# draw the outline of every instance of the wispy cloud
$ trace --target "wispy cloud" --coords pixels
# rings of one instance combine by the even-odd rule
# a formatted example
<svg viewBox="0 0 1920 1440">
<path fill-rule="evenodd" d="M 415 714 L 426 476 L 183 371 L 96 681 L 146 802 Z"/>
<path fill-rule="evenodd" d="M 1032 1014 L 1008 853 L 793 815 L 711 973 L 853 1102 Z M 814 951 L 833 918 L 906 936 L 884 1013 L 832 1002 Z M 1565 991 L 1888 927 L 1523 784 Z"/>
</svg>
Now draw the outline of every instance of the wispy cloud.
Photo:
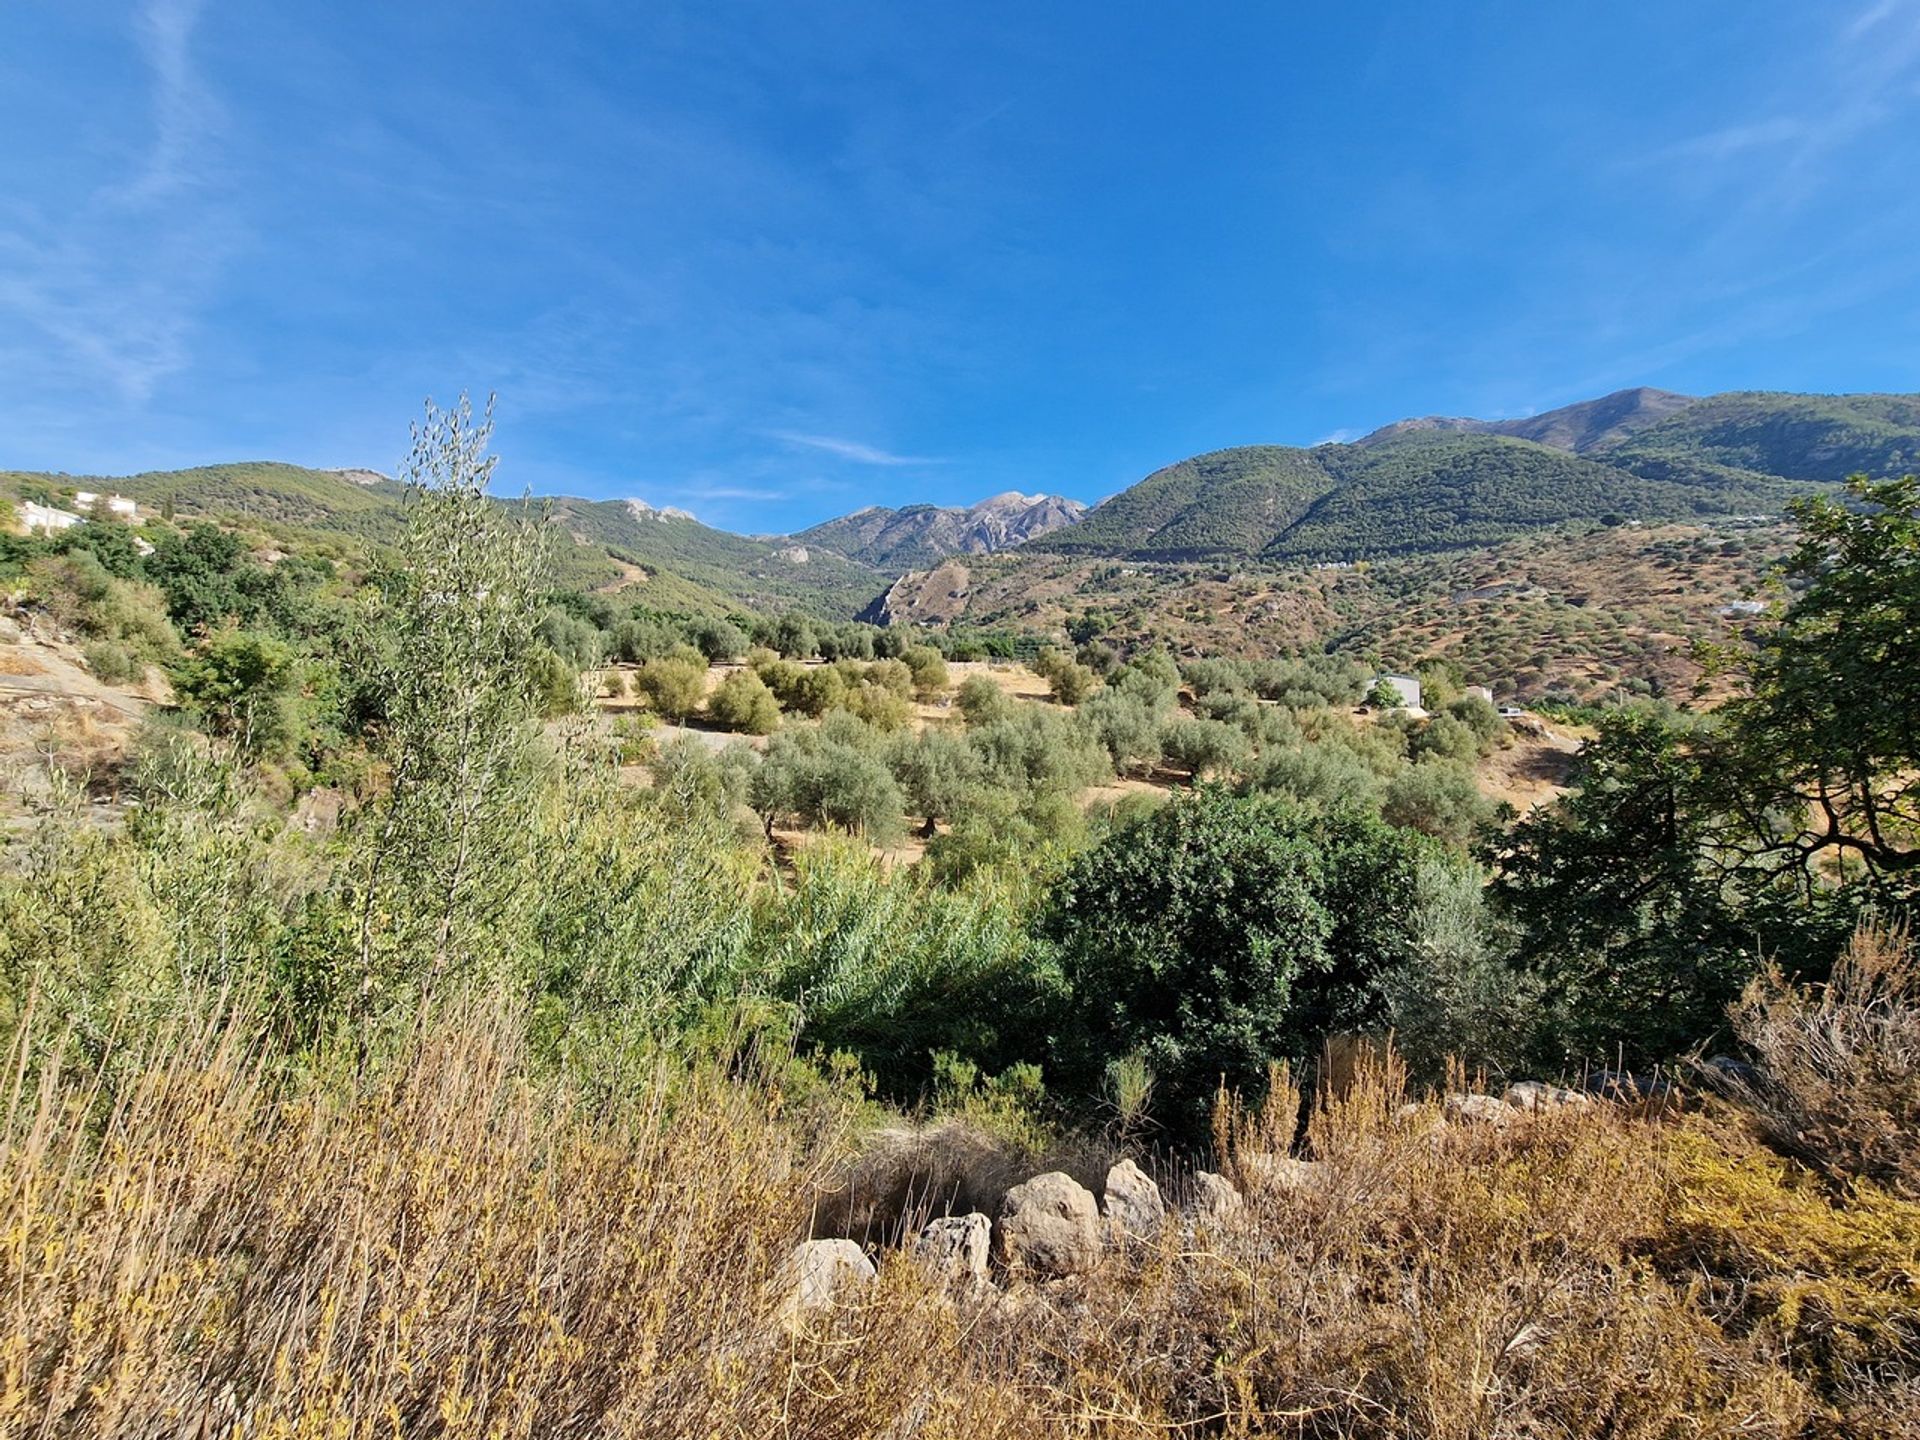
<svg viewBox="0 0 1920 1440">
<path fill-rule="evenodd" d="M 187 367 L 196 315 L 237 235 L 227 208 L 206 193 L 212 179 L 208 141 L 218 122 L 219 107 L 192 64 L 191 43 L 203 0 L 147 0 L 135 17 L 132 38 L 146 64 L 151 84 L 151 136 L 136 174 L 101 183 L 82 205 L 55 217 L 19 207 L 0 228 L 0 321 L 9 316 L 24 326 L 25 337 L 9 338 L 0 328 L 0 349 L 9 369 L 40 376 L 62 371 L 111 391 L 127 402 L 143 405 L 163 379 Z"/>
<path fill-rule="evenodd" d="M 137 17 L 135 35 L 152 75 L 154 136 L 143 171 L 117 197 L 130 205 L 149 204 L 193 185 L 199 178 L 200 142 L 212 129 L 219 110 L 210 92 L 202 85 L 191 63 L 190 40 L 203 8 L 203 0 L 148 0 Z"/>
<path fill-rule="evenodd" d="M 854 440 L 838 437 L 789 431 L 774 431 L 772 437 L 789 445 L 819 451 L 850 462 L 867 465 L 889 467 L 933 465 L 941 463 L 937 458 L 897 454 Z"/>
<path fill-rule="evenodd" d="M 1850 16 L 1810 58 L 1813 69 L 1800 89 L 1800 104 L 1765 115 L 1745 117 L 1674 143 L 1657 157 L 1668 161 L 1722 163 L 1748 156 L 1763 156 L 1775 175 L 1765 200 L 1769 204 L 1804 201 L 1815 187 L 1821 166 L 1832 151 L 1883 125 L 1910 107 L 1920 80 L 1920 0 L 1879 0 Z"/>
</svg>

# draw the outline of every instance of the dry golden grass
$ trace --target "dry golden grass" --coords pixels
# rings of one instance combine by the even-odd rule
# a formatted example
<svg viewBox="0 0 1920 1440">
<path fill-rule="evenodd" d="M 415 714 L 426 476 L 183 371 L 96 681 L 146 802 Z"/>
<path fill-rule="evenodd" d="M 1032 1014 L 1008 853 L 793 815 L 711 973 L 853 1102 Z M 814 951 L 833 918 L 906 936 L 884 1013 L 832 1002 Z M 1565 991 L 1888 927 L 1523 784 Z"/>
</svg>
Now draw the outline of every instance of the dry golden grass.
<svg viewBox="0 0 1920 1440">
<path fill-rule="evenodd" d="M 28 1066 L 34 1022 L 16 1039 L 6 1116 L 0 1434 L 63 1436 L 1230 1436 L 1427 1437 L 1895 1435 L 1918 1418 L 1901 1398 L 1899 1341 L 1860 1327 L 1844 1375 L 1801 1363 L 1795 1329 L 1756 1316 L 1748 1299 L 1776 1262 L 1744 1254 L 1741 1274 L 1713 1267 L 1713 1243 L 1768 1200 L 1728 1189 L 1715 1157 L 1747 1143 L 1733 1130 L 1663 1127 L 1598 1108 L 1541 1114 L 1499 1129 L 1437 1127 L 1430 1107 L 1406 1115 L 1397 1076 L 1373 1071 L 1317 1110 L 1307 1132 L 1311 1184 L 1251 1186 L 1243 1221 L 1214 1227 L 1174 1224 L 1073 1282 L 959 1294 L 889 1252 L 876 1282 L 798 1328 L 782 1320 L 782 1260 L 842 1184 L 855 1153 L 854 1107 L 833 1097 L 786 1105 L 775 1083 L 665 1064 L 615 1114 L 592 1110 L 558 1081 L 531 1077 L 518 1058 L 513 1020 L 479 1007 L 432 1025 L 378 1079 L 288 1080 L 268 1068 L 240 1019 L 181 1026 L 150 1049 L 84 1075 Z M 1920 1208 L 1875 1192 L 1868 1254 L 1842 1258 L 1854 1299 L 1899 1300 Z M 1222 1115 L 1225 1164 L 1249 1178 L 1293 1136 L 1290 1090 L 1261 1112 Z M 964 1175 L 984 1204 L 1007 1173 Z M 943 1162 L 966 1171 L 966 1143 L 947 1136 Z"/>
</svg>

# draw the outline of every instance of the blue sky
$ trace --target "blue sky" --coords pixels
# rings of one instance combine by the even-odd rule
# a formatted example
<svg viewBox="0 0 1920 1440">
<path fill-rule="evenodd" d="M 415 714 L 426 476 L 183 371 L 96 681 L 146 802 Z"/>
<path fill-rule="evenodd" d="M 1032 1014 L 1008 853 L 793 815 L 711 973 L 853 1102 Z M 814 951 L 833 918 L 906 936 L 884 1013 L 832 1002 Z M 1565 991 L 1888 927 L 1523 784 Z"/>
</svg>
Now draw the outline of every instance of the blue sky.
<svg viewBox="0 0 1920 1440">
<path fill-rule="evenodd" d="M 1920 0 L 1270 4 L 518 3 L 17 0 L 0 6 L 0 466 L 106 473 L 247 458 L 394 469 L 422 397 L 498 391 L 501 488 L 646 498 L 736 529 L 783 530 L 872 503 L 963 502 L 1011 487 L 1097 499 L 1191 452 L 1250 442 L 1314 443 L 1415 413 L 1518 415 L 1639 382 L 1679 389 L 1920 390 Z"/>
</svg>

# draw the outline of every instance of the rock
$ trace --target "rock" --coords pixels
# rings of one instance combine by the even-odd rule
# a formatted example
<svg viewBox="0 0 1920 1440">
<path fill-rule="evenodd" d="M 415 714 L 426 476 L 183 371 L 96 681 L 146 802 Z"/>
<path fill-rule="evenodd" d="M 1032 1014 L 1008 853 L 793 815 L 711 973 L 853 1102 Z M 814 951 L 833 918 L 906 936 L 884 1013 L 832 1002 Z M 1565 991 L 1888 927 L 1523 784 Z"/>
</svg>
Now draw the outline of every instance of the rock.
<svg viewBox="0 0 1920 1440">
<path fill-rule="evenodd" d="M 1121 1161 L 1110 1169 L 1106 1178 L 1102 1203 L 1103 1213 L 1121 1232 L 1143 1237 L 1154 1232 L 1165 1218 L 1165 1206 L 1159 1187 L 1129 1158 Z"/>
<path fill-rule="evenodd" d="M 994 1227 L 994 1249 L 997 1260 L 1010 1274 L 1045 1279 L 1085 1273 L 1097 1267 L 1102 1255 L 1102 1232 L 1094 1195 L 1063 1172 L 1048 1172 L 1010 1189 L 1002 1203 L 998 1222 Z"/>
<path fill-rule="evenodd" d="M 949 1278 L 974 1282 L 984 1281 L 987 1275 L 992 1223 L 986 1215 L 975 1212 L 964 1215 L 937 1218 L 927 1225 L 911 1246 L 913 1255 L 930 1269 Z"/>
<path fill-rule="evenodd" d="M 1196 1216 L 1203 1220 L 1221 1224 L 1230 1223 L 1244 1211 L 1244 1201 L 1239 1191 L 1224 1177 L 1213 1172 L 1197 1171 L 1194 1177 L 1193 1209 Z"/>
<path fill-rule="evenodd" d="M 1629 1073 L 1601 1070 L 1590 1073 L 1583 1079 L 1583 1088 L 1588 1094 L 1612 1100 L 1630 1103 L 1652 1100 L 1663 1100 L 1669 1097 L 1673 1089 L 1671 1082 L 1659 1075 L 1641 1076 Z"/>
<path fill-rule="evenodd" d="M 1262 1190 L 1297 1191 L 1327 1184 L 1331 1174 L 1330 1168 L 1325 1162 L 1304 1160 L 1262 1152 L 1241 1153 L 1237 1158 L 1242 1177 L 1252 1188 Z"/>
<path fill-rule="evenodd" d="M 1443 1110 L 1450 1121 L 1502 1126 L 1510 1122 L 1517 1112 L 1499 1097 L 1476 1094 L 1448 1094 L 1443 1103 Z"/>
<path fill-rule="evenodd" d="M 1753 1091 L 1764 1091 L 1768 1085 L 1768 1077 L 1762 1069 L 1750 1063 L 1729 1055 L 1715 1055 L 1704 1062 L 1704 1068 L 1712 1078 L 1732 1084 L 1735 1088 Z"/>
<path fill-rule="evenodd" d="M 847 1288 L 874 1280 L 876 1273 L 875 1266 L 857 1243 L 845 1239 L 808 1240 L 796 1246 L 789 1259 L 792 1290 L 788 1304 L 789 1313 L 815 1310 L 831 1306 Z"/>
<path fill-rule="evenodd" d="M 1581 1106 L 1591 1104 L 1590 1098 L 1581 1092 L 1536 1081 L 1522 1081 L 1510 1086 L 1504 1094 L 1504 1103 L 1518 1110 L 1539 1110 L 1569 1106 Z"/>
</svg>

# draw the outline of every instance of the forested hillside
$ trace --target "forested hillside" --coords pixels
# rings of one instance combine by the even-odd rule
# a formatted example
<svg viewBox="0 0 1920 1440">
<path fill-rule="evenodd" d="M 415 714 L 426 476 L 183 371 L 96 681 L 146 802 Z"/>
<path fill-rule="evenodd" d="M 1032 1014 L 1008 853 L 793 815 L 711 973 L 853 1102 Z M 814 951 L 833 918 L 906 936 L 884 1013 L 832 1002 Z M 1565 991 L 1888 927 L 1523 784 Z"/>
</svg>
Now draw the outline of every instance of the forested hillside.
<svg viewBox="0 0 1920 1440">
<path fill-rule="evenodd" d="M 1080 525 L 1029 543 L 1051 553 L 1180 562 L 1261 553 L 1288 560 L 1344 560 L 1491 544 L 1568 521 L 1609 517 L 1647 522 L 1754 513 L 1779 514 L 1786 499 L 1861 472 L 1875 478 L 1895 477 L 1920 465 L 1920 396 L 1814 396 L 1753 392 L 1696 398 L 1639 388 L 1518 420 L 1494 421 L 1432 417 L 1387 425 L 1358 442 L 1302 449 L 1257 445 L 1203 455 L 1162 469 L 1095 508 Z"/>
</svg>

